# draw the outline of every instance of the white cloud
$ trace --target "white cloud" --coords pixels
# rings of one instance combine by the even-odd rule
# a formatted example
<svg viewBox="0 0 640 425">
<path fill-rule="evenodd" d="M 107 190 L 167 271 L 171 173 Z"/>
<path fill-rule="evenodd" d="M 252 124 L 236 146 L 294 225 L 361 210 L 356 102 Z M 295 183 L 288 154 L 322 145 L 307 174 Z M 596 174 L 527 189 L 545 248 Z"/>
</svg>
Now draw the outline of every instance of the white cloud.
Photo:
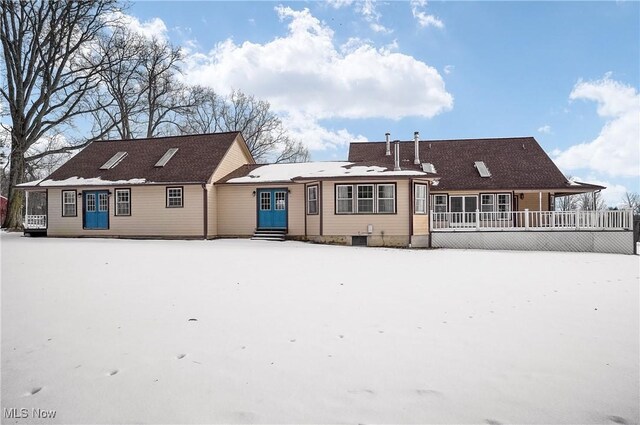
<svg viewBox="0 0 640 425">
<path fill-rule="evenodd" d="M 446 75 L 450 74 L 455 70 L 455 66 L 453 65 L 446 65 L 443 70 Z"/>
<path fill-rule="evenodd" d="M 329 130 L 318 123 L 313 117 L 303 113 L 288 113 L 281 116 L 284 125 L 288 130 L 291 136 L 301 141 L 310 149 L 315 151 L 322 150 L 333 149 L 348 145 L 351 142 L 361 142 L 368 141 L 363 135 L 354 135 L 345 129 L 333 130 Z"/>
<path fill-rule="evenodd" d="M 434 15 L 429 15 L 425 10 L 427 4 L 426 0 L 412 0 L 410 4 L 413 17 L 417 20 L 419 26 L 423 27 L 427 27 L 432 26 L 438 28 L 443 28 L 444 24 L 441 20 Z"/>
<path fill-rule="evenodd" d="M 114 16 L 127 26 L 132 32 L 139 34 L 150 39 L 155 38 L 161 40 L 167 40 L 167 28 L 163 20 L 157 17 L 146 21 L 141 22 L 138 18 L 121 12 L 114 12 Z"/>
<path fill-rule="evenodd" d="M 287 34 L 262 44 L 247 42 L 236 44 L 231 38 L 218 44 L 209 53 L 192 53 L 186 58 L 185 79 L 191 83 L 207 85 L 224 94 L 235 88 L 269 101 L 274 110 L 286 116 L 296 116 L 300 114 L 313 123 L 327 118 L 370 118 L 379 117 L 397 119 L 408 116 L 432 117 L 453 107 L 453 97 L 446 91 L 444 81 L 436 69 L 410 56 L 392 51 L 388 47 L 377 48 L 368 41 L 353 38 L 341 46 L 335 44 L 332 30 L 316 18 L 306 9 L 299 11 L 280 6 L 276 10 L 281 20 L 289 21 Z M 326 146 L 334 146 L 334 137 L 324 133 Z"/>
<path fill-rule="evenodd" d="M 382 15 L 377 9 L 375 0 L 360 0 L 356 1 L 352 0 L 328 0 L 327 3 L 336 9 L 353 6 L 356 13 L 360 14 L 365 21 L 369 23 L 369 27 L 373 32 L 389 34 L 393 32 L 393 30 L 384 26 L 380 22 Z"/>
<path fill-rule="evenodd" d="M 619 176 L 640 176 L 640 145 L 639 141 L 640 129 L 640 96 L 635 88 L 613 80 L 608 73 L 603 79 L 588 82 L 580 81 L 575 85 L 570 95 L 570 100 L 590 100 L 598 103 L 597 111 L 599 116 L 608 119 L 597 137 L 592 141 L 574 145 L 563 151 L 557 152 L 554 159 L 559 166 L 565 170 L 588 169 L 600 175 Z"/>
<path fill-rule="evenodd" d="M 547 124 L 547 125 L 542 126 L 537 129 L 538 132 L 544 134 L 549 134 L 553 131 L 551 131 L 551 126 Z"/>
<path fill-rule="evenodd" d="M 354 0 L 327 0 L 327 3 L 333 7 L 333 8 L 338 9 L 342 7 L 351 6 L 354 2 Z"/>
</svg>

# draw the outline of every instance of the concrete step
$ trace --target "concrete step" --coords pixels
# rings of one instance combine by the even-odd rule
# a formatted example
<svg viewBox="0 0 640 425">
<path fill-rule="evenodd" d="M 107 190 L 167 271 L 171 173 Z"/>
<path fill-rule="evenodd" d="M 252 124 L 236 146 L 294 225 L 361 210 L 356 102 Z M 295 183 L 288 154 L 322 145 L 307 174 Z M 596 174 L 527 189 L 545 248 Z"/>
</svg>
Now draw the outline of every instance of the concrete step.
<svg viewBox="0 0 640 425">
<path fill-rule="evenodd" d="M 280 241 L 284 241 L 286 236 L 286 230 L 256 230 L 251 240 L 259 240 Z"/>
</svg>

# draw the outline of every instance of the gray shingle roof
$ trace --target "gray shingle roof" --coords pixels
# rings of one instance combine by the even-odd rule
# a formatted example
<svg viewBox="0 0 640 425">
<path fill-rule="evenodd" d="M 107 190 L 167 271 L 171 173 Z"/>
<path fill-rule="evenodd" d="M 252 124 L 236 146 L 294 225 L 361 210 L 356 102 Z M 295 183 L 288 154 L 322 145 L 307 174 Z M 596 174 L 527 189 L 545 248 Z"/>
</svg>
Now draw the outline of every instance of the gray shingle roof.
<svg viewBox="0 0 640 425">
<path fill-rule="evenodd" d="M 97 141 L 90 144 L 45 179 L 48 183 L 52 180 L 59 181 L 75 177 L 83 179 L 99 178 L 106 181 L 121 181 L 143 179 L 148 183 L 206 183 L 236 138 L 240 136 L 240 132 L 221 133 L 110 141 Z M 111 169 L 100 169 L 116 152 L 127 152 L 126 157 Z M 154 166 L 170 148 L 179 148 L 163 168 Z"/>
<path fill-rule="evenodd" d="M 419 142 L 420 163 L 433 163 L 440 180 L 436 190 L 441 191 L 449 190 L 538 189 L 576 189 L 569 182 L 533 137 L 511 138 L 444 140 L 425 140 Z M 391 156 L 385 156 L 385 142 L 350 143 L 349 161 L 374 163 L 379 165 L 393 167 L 393 146 Z M 401 168 L 406 169 L 420 169 L 421 165 L 414 165 L 414 141 L 400 141 Z M 483 161 L 491 173 L 491 177 L 481 177 L 474 165 L 476 161 Z M 585 185 L 595 189 L 603 187 L 594 185 Z"/>
</svg>

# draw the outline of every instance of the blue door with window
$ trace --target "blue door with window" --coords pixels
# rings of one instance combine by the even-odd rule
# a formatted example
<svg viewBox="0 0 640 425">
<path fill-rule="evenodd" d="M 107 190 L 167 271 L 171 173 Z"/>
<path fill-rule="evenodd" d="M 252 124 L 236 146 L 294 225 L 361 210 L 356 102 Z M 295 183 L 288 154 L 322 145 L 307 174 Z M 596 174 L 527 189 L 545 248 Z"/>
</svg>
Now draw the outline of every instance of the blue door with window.
<svg viewBox="0 0 640 425">
<path fill-rule="evenodd" d="M 108 229 L 108 210 L 109 212 L 108 203 L 108 191 L 85 191 L 83 194 L 84 218 L 84 229 Z"/>
<path fill-rule="evenodd" d="M 288 193 L 287 189 L 260 189 L 257 191 L 258 229 L 287 229 L 287 197 Z"/>
</svg>

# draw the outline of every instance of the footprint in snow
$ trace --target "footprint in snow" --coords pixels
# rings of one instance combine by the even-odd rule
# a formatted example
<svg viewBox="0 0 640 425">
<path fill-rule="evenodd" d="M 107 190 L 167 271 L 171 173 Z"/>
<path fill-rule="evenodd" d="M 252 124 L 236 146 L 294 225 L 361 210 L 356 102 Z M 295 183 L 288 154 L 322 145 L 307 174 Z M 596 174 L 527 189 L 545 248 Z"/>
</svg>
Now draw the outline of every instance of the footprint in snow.
<svg viewBox="0 0 640 425">
<path fill-rule="evenodd" d="M 417 389 L 416 392 L 418 395 L 425 396 L 442 396 L 442 394 L 440 391 L 427 389 Z"/>
<path fill-rule="evenodd" d="M 113 376 L 117 374 L 118 372 L 119 374 L 119 370 L 115 369 L 111 371 L 108 374 L 109 376 Z"/>
<path fill-rule="evenodd" d="M 486 419 L 485 422 L 486 423 L 490 425 L 502 425 L 502 423 L 496 420 L 492 419 Z"/>
<path fill-rule="evenodd" d="M 42 387 L 36 387 L 34 388 L 26 394 L 24 395 L 29 396 L 34 395 L 41 391 L 44 388 Z"/>
<path fill-rule="evenodd" d="M 385 332 L 382 330 L 377 331 L 381 334 Z"/>
<path fill-rule="evenodd" d="M 291 339 L 290 341 L 291 343 L 295 343 L 296 341 L 296 339 Z"/>
<path fill-rule="evenodd" d="M 344 337 L 344 335 L 338 335 L 339 338 L 343 339 Z"/>
<path fill-rule="evenodd" d="M 348 390 L 348 393 L 353 394 L 359 394 L 366 393 L 364 394 L 374 395 L 376 394 L 373 390 L 364 388 L 366 389 L 354 390 Z"/>
<path fill-rule="evenodd" d="M 609 420 L 614 423 L 624 425 L 628 424 L 628 422 L 622 417 L 613 415 L 608 417 Z"/>
<path fill-rule="evenodd" d="M 179 360 L 182 359 L 186 357 L 186 354 L 179 354 L 175 357 Z"/>
</svg>

